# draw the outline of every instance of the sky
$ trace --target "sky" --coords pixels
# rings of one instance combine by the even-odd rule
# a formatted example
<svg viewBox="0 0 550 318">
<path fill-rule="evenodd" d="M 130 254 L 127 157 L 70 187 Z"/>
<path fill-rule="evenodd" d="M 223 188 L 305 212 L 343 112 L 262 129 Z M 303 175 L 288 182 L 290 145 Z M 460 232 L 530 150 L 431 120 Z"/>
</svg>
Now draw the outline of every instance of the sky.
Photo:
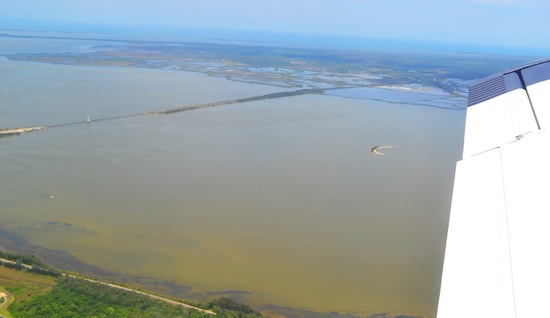
<svg viewBox="0 0 550 318">
<path fill-rule="evenodd" d="M 74 28 L 86 26 L 86 31 L 104 32 L 117 29 L 137 27 L 143 29 L 180 31 L 190 28 L 200 28 L 262 32 L 286 32 L 338 36 L 414 40 L 523 48 L 537 48 L 550 51 L 550 1 L 546 0 L 247 0 L 50 0 L 0 0 L 0 29 L 24 29 L 58 31 L 69 31 Z"/>
</svg>

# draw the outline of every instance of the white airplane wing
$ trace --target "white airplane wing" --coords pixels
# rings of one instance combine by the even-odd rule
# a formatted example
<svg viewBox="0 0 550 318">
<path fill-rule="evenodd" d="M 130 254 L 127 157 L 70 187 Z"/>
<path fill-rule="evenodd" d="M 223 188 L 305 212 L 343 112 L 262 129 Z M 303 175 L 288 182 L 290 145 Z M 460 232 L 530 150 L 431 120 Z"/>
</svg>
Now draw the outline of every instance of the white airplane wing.
<svg viewBox="0 0 550 318">
<path fill-rule="evenodd" d="M 437 317 L 441 318 L 460 317 L 550 317 L 550 134 L 550 59 L 536 62 L 499 74 L 478 81 L 471 86 L 466 119 L 463 159 L 457 163 Z"/>
</svg>

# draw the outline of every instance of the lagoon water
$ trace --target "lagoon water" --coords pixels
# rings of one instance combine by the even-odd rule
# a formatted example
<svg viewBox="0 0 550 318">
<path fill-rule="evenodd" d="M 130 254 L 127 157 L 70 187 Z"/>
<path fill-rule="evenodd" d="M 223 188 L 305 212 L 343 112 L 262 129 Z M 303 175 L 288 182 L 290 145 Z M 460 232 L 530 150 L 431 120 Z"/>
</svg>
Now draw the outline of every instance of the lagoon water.
<svg viewBox="0 0 550 318">
<path fill-rule="evenodd" d="M 51 128 L 0 140 L 0 224 L 26 238 L 31 244 L 67 252 L 84 262 L 112 272 L 157 278 L 190 286 L 197 292 L 235 290 L 251 292 L 250 301 L 256 304 L 270 303 L 313 310 L 359 313 L 388 312 L 400 314 L 435 316 L 455 164 L 461 154 L 464 112 L 325 95 L 306 95 L 194 110 L 172 115 L 131 117 L 108 121 Z M 276 87 L 233 82 L 192 73 L 128 68 L 69 66 L 1 60 L 0 65 L 0 128 L 58 124 L 129 114 L 187 105 L 259 95 L 282 90 Z M 369 152 L 374 145 L 393 145 L 381 157 Z"/>
</svg>

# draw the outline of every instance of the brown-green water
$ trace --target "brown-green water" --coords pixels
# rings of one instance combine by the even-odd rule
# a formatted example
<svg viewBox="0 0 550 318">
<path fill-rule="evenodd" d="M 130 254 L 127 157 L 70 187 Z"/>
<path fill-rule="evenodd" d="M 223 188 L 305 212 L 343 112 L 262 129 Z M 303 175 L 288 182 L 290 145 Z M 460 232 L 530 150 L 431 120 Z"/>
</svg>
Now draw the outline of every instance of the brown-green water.
<svg viewBox="0 0 550 318">
<path fill-rule="evenodd" d="M 322 95 L 307 95 L 196 110 L 167 116 L 143 116 L 90 124 L 53 128 L 0 140 L 0 222 L 38 246 L 65 250 L 82 261 L 114 272 L 152 277 L 191 286 L 197 291 L 239 290 L 252 292 L 252 301 L 324 311 L 360 313 L 386 312 L 435 316 L 455 163 L 461 152 L 464 112 Z M 0 61 L 0 128 L 54 124 L 140 112 L 265 94 L 281 90 L 267 86 L 232 82 L 189 73 L 153 70 L 50 65 L 35 63 Z M 369 149 L 376 145 L 392 145 L 396 148 L 384 149 L 386 156 L 373 155 Z"/>
</svg>

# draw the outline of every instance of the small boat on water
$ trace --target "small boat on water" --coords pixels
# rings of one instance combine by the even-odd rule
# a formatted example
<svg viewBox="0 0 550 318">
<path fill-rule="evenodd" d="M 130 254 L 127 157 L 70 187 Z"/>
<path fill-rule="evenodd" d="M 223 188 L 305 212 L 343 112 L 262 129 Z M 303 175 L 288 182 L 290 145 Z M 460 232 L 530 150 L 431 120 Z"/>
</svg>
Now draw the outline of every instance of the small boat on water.
<svg viewBox="0 0 550 318">
<path fill-rule="evenodd" d="M 380 155 L 386 155 L 383 153 L 378 151 L 378 149 L 394 148 L 393 147 L 395 146 L 375 146 L 371 148 L 370 147 L 370 151 L 375 154 Z"/>
</svg>

